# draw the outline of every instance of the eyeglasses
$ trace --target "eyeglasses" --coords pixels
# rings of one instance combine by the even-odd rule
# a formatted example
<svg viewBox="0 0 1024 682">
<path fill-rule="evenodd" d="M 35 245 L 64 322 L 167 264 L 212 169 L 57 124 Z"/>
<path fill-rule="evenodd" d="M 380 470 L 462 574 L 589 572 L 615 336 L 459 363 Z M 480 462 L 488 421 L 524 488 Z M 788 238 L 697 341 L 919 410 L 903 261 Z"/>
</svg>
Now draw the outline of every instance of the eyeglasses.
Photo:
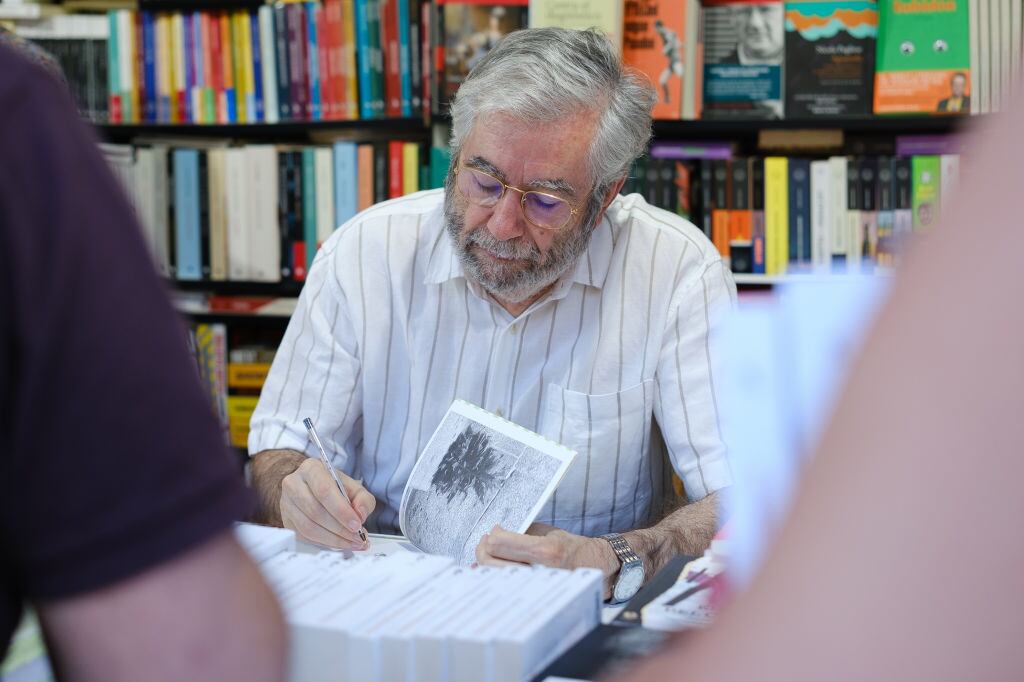
<svg viewBox="0 0 1024 682">
<path fill-rule="evenodd" d="M 530 190 L 524 190 L 507 184 L 486 172 L 460 164 L 456 171 L 456 187 L 465 198 L 475 205 L 486 208 L 494 208 L 508 189 L 522 194 L 520 202 L 525 219 L 536 227 L 551 230 L 558 230 L 567 226 L 578 213 L 578 209 L 562 198 L 551 194 Z"/>
</svg>

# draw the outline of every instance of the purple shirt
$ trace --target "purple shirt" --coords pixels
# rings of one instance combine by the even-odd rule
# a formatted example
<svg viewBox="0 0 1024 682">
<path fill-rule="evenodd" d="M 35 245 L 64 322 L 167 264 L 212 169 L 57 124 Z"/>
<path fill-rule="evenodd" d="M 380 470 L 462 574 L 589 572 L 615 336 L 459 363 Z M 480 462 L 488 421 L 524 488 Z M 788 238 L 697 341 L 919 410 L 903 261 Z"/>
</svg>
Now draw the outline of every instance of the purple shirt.
<svg viewBox="0 0 1024 682">
<path fill-rule="evenodd" d="M 128 204 L 64 88 L 44 71 L 0 47 L 0 659 L 26 601 L 45 601 L 91 591 L 128 577 L 179 554 L 223 531 L 250 509 L 252 500 L 224 443 L 186 347 L 182 323 L 170 306 Z"/>
</svg>

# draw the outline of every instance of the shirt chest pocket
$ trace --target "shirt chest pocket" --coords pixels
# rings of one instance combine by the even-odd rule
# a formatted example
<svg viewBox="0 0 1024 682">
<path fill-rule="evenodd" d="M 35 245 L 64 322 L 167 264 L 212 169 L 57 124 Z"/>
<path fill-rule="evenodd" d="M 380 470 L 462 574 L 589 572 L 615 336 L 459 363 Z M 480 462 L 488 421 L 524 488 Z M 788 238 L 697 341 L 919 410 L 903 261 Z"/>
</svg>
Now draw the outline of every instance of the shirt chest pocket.
<svg viewBox="0 0 1024 682">
<path fill-rule="evenodd" d="M 649 487 L 639 485 L 643 468 L 642 458 L 649 445 L 654 393 L 654 380 L 648 380 L 621 391 L 605 394 L 590 394 L 567 390 L 553 384 L 548 384 L 543 428 L 544 435 L 576 451 L 577 455 L 558 488 L 560 499 L 566 502 L 572 501 L 583 506 L 581 510 L 588 518 L 613 513 L 617 498 L 620 508 L 624 500 L 638 503 L 637 492 L 645 501 L 649 495 Z"/>
</svg>

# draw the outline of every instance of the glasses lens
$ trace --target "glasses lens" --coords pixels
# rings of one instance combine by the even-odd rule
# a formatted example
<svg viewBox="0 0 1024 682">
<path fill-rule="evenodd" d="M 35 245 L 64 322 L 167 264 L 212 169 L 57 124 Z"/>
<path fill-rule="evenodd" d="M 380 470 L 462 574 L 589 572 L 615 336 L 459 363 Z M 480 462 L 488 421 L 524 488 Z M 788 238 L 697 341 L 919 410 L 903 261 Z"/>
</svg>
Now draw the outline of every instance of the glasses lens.
<svg viewBox="0 0 1024 682">
<path fill-rule="evenodd" d="M 496 204 L 503 192 L 503 185 L 494 178 L 482 172 L 469 168 L 464 167 L 457 177 L 457 182 L 459 190 L 467 199 L 481 206 L 492 206 Z"/>
<path fill-rule="evenodd" d="M 537 226 L 550 229 L 559 229 L 568 223 L 571 216 L 571 208 L 567 202 L 555 196 L 536 192 L 527 192 L 524 197 L 524 211 L 526 218 Z"/>
</svg>

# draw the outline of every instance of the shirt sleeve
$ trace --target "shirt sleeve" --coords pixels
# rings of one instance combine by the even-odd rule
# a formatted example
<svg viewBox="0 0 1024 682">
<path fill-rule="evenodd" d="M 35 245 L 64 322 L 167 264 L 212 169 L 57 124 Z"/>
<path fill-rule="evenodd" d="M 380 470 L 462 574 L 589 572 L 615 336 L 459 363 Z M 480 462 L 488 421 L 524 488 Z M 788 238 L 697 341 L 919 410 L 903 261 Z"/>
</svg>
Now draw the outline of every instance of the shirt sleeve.
<svg viewBox="0 0 1024 682">
<path fill-rule="evenodd" d="M 91 131 L 77 117 L 67 92 L 37 68 L 16 68 L 9 56 L 0 54 L 0 120 L 0 384 L 0 480 L 0 563 L 28 598 L 47 599 L 85 592 L 118 581 L 179 554 L 225 530 L 252 508 L 237 459 L 230 455 L 187 350 L 182 322 L 171 308 L 126 199 L 97 148 Z"/>
<path fill-rule="evenodd" d="M 735 283 L 720 259 L 706 265 L 699 279 L 686 282 L 675 296 L 670 323 L 665 332 L 656 375 L 658 389 L 655 393 L 654 413 L 663 434 L 673 466 L 683 482 L 689 499 L 696 500 L 731 484 L 732 478 L 727 455 L 727 449 L 721 433 L 712 365 L 712 334 L 717 322 L 732 309 L 736 299 Z"/>
<path fill-rule="evenodd" d="M 362 392 L 358 342 L 347 309 L 347 300 L 336 273 L 341 249 L 347 248 L 344 241 L 346 227 L 342 227 L 319 251 L 311 267 L 296 308 L 275 357 L 250 424 L 249 447 L 250 455 L 271 449 L 286 449 L 315 454 L 302 422 L 306 416 L 312 419 L 323 444 L 336 467 L 346 469 L 350 464 L 348 443 L 361 414 Z"/>
</svg>

